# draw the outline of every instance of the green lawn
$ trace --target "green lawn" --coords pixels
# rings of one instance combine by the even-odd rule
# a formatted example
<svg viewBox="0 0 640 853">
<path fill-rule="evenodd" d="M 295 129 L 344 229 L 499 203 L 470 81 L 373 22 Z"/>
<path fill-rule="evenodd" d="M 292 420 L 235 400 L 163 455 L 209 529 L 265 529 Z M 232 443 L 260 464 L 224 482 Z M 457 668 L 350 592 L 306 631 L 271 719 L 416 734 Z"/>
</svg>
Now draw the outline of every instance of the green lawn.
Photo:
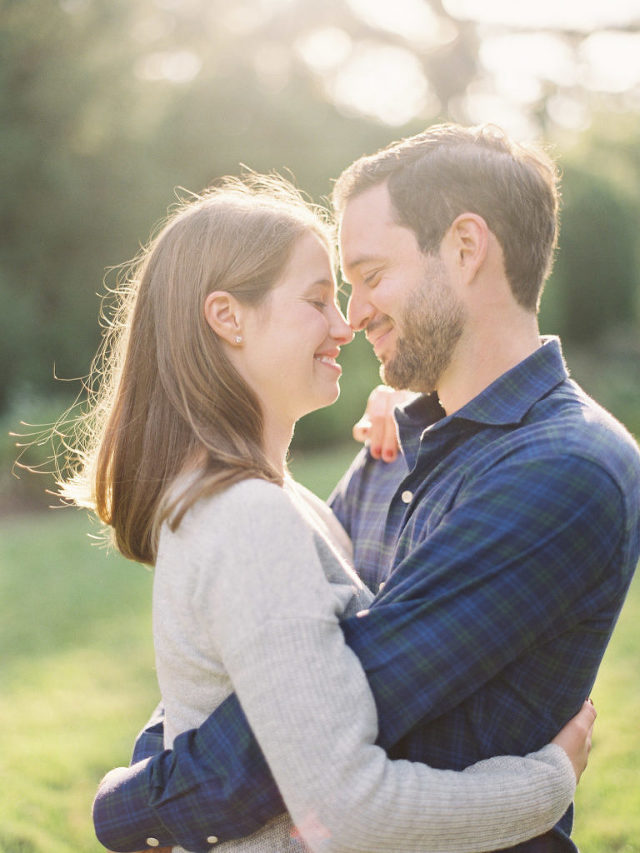
<svg viewBox="0 0 640 853">
<path fill-rule="evenodd" d="M 67 509 L 0 521 L 0 599 L 4 607 L 0 629 L 1 680 L 0 719 L 0 849 L 1 853 L 89 853 L 103 849 L 93 838 L 90 816 L 91 799 L 99 777 L 112 765 L 127 762 L 132 739 L 156 700 L 150 620 L 151 572 L 98 548 L 86 535 L 90 527 L 84 515 Z M 640 853 L 640 582 L 636 582 L 623 612 L 594 694 L 599 713 L 595 743 L 588 773 L 578 789 L 576 837 L 584 853 Z M 293 467 L 299 477 L 324 496 L 354 451 L 351 447 L 319 457 L 296 454 Z"/>
</svg>

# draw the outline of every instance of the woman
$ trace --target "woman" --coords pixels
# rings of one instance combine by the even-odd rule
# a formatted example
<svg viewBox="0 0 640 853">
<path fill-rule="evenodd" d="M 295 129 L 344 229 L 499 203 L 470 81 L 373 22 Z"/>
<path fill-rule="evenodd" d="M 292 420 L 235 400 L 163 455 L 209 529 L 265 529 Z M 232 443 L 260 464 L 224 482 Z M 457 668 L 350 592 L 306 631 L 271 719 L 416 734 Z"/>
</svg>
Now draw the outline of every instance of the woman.
<svg viewBox="0 0 640 853">
<path fill-rule="evenodd" d="M 353 335 L 336 305 L 330 228 L 293 188 L 279 179 L 254 177 L 244 182 L 232 179 L 176 211 L 139 260 L 103 350 L 101 390 L 93 407 L 92 438 L 81 455 L 81 471 L 63 488 L 66 496 L 92 509 L 113 529 L 116 546 L 128 557 L 155 566 L 153 612 L 157 670 L 165 711 L 166 746 L 182 731 L 198 725 L 229 693 L 236 691 L 290 811 L 248 839 L 220 845 L 246 851 L 301 850 L 292 821 L 311 850 L 478 851 L 513 844 L 548 830 L 564 813 L 586 759 L 588 740 L 566 726 L 557 741 L 573 744 L 569 756 L 555 743 L 526 758 L 495 758 L 458 774 L 404 761 L 390 761 L 375 743 L 377 728 L 375 705 L 359 662 L 344 642 L 338 619 L 367 607 L 371 597 L 349 564 L 348 539 L 325 506 L 287 476 L 285 461 L 296 419 L 337 399 L 340 372 L 336 357 Z"/>
</svg>

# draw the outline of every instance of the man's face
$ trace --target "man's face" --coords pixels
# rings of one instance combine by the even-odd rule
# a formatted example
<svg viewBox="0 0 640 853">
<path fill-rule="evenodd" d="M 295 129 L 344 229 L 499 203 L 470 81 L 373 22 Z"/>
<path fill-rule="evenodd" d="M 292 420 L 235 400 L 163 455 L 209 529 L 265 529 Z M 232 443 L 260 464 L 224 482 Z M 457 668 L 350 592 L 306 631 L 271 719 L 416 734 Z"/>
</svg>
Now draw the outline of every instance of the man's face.
<svg viewBox="0 0 640 853">
<path fill-rule="evenodd" d="M 387 187 L 385 183 L 375 186 L 352 199 L 346 206 L 341 220 L 340 239 L 341 260 L 344 277 L 352 285 L 347 319 L 355 330 L 364 330 L 381 364 L 381 377 L 393 387 L 429 392 L 437 389 L 439 381 L 449 364 L 456 344 L 464 328 L 465 309 L 452 286 L 446 264 L 439 255 L 426 255 L 420 249 L 413 231 L 394 222 L 392 205 Z"/>
</svg>

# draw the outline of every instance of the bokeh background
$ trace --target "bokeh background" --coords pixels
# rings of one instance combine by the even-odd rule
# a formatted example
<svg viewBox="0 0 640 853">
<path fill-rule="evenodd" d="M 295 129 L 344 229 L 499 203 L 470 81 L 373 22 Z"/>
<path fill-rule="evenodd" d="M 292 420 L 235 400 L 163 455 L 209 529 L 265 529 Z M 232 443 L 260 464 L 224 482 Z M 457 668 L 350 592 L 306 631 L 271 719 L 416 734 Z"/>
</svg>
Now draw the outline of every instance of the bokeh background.
<svg viewBox="0 0 640 853">
<path fill-rule="evenodd" d="M 330 195 L 332 179 L 354 158 L 441 120 L 499 123 L 518 138 L 542 140 L 558 158 L 563 174 L 562 230 L 557 261 L 542 303 L 541 330 L 561 335 L 572 374 L 638 436 L 640 430 L 640 0 L 538 0 L 531 4 L 504 0 L 28 0 L 0 0 L 0 599 L 3 607 L 0 656 L 6 679 L 0 706 L 0 733 L 12 746 L 0 749 L 0 782 L 11 791 L 0 808 L 0 852 L 96 850 L 87 814 L 95 782 L 109 765 L 127 760 L 128 743 L 154 700 L 147 574 L 86 546 L 86 522 L 68 511 L 50 512 L 52 479 L 14 469 L 17 447 L 52 423 L 77 395 L 100 339 L 100 297 L 115 280 L 114 267 L 133 256 L 176 197 L 177 187 L 197 191 L 240 167 L 287 172 L 318 202 Z M 616 723 L 600 722 L 604 741 L 581 818 L 585 853 L 640 850 L 640 737 L 639 733 L 637 583 L 624 615 L 599 700 Z M 296 431 L 292 454 L 295 473 L 325 495 L 354 450 L 347 438 L 378 372 L 366 342 L 358 340 L 344 352 L 343 392 L 338 405 L 304 419 Z M 30 448 L 25 461 L 49 469 L 46 440 Z"/>
</svg>

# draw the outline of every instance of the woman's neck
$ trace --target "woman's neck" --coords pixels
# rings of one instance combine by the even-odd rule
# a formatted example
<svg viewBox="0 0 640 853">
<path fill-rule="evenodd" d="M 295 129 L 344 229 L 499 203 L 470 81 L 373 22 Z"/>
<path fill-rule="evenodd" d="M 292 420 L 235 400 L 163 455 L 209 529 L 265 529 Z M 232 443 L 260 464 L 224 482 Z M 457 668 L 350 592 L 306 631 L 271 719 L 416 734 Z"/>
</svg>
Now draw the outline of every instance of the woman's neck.
<svg viewBox="0 0 640 853">
<path fill-rule="evenodd" d="M 264 438 L 264 449 L 268 460 L 277 472 L 284 477 L 286 470 L 286 460 L 294 429 L 295 424 L 281 421 L 276 418 L 269 418 L 265 417 Z"/>
</svg>

